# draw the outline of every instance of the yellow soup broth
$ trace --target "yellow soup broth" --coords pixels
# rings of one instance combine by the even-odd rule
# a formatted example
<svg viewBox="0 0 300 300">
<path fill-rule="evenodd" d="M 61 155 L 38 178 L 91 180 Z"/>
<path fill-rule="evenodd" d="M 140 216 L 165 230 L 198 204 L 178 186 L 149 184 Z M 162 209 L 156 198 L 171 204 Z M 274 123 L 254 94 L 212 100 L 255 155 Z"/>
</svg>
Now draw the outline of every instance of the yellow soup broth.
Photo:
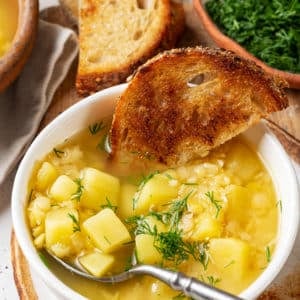
<svg viewBox="0 0 300 300">
<path fill-rule="evenodd" d="M 18 20 L 18 4 L 17 0 L 0 0 L 0 57 L 4 55 L 6 53 L 10 46 L 14 37 L 17 28 Z"/>
<path fill-rule="evenodd" d="M 42 258 L 47 261 L 48 267 L 66 284 L 81 294 L 91 299 L 175 299 L 179 294 L 156 279 L 146 276 L 137 276 L 129 281 L 118 284 L 102 284 L 87 280 L 70 273 L 51 259 L 43 249 L 48 249 L 63 259 L 73 262 L 78 261 L 91 273 L 100 276 L 116 273 L 130 268 L 132 254 L 134 250 L 139 263 L 154 264 L 183 272 L 207 283 L 235 294 L 239 294 L 253 282 L 267 266 L 272 257 L 276 244 L 280 206 L 277 202 L 272 180 L 257 154 L 242 137 L 235 138 L 212 152 L 206 157 L 177 168 L 157 170 L 157 168 L 147 169 L 129 166 L 125 161 L 116 166 L 110 162 L 104 148 L 106 133 L 109 123 L 98 122 L 54 148 L 43 160 L 36 163 L 29 186 L 28 222 L 32 233 L 33 241 Z"/>
</svg>

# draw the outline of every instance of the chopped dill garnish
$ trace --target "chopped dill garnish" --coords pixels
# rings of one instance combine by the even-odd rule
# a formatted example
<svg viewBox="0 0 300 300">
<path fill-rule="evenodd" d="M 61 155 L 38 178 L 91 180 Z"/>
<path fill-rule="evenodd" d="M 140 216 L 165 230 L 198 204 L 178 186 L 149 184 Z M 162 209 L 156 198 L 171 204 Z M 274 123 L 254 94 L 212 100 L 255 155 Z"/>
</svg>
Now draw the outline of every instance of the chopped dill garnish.
<svg viewBox="0 0 300 300">
<path fill-rule="evenodd" d="M 218 218 L 219 213 L 222 208 L 223 207 L 219 204 L 221 201 L 214 198 L 214 193 L 213 191 L 211 192 L 209 191 L 206 193 L 205 194 L 209 199 L 213 205 L 214 205 L 216 209 L 216 213 L 215 218 Z"/>
<path fill-rule="evenodd" d="M 65 152 L 56 148 L 53 148 L 53 151 L 55 155 L 59 158 L 61 158 L 61 157 Z"/>
<path fill-rule="evenodd" d="M 106 199 L 107 204 L 101 205 L 101 207 L 102 209 L 107 208 L 108 208 L 115 212 L 117 211 L 118 207 L 112 204 L 107 196 Z"/>
<path fill-rule="evenodd" d="M 209 262 L 209 256 L 207 252 L 208 248 L 208 242 L 203 242 L 198 244 L 199 252 L 199 256 L 198 260 L 203 266 L 204 270 L 206 270 Z"/>
<path fill-rule="evenodd" d="M 77 190 L 71 197 L 72 201 L 74 199 L 79 202 L 81 198 L 83 191 L 84 188 L 82 184 L 82 180 L 79 178 L 75 179 L 74 181 L 77 185 Z"/>
<path fill-rule="evenodd" d="M 107 237 L 105 236 L 103 236 L 105 240 L 106 240 L 108 244 L 112 244 L 111 243 Z"/>
<path fill-rule="evenodd" d="M 224 264 L 224 268 L 226 268 L 234 264 L 235 262 L 236 261 L 232 260 L 230 262 L 225 265 Z"/>
<path fill-rule="evenodd" d="M 105 128 L 105 126 L 102 120 L 100 123 L 95 123 L 91 125 L 90 124 L 88 128 L 90 132 L 93 135 L 97 134 L 98 132 Z"/>
<path fill-rule="evenodd" d="M 73 231 L 74 233 L 78 231 L 80 232 L 81 230 L 79 221 L 75 216 L 74 214 L 70 213 L 68 213 L 68 216 L 72 219 L 73 223 Z"/>
<path fill-rule="evenodd" d="M 212 276 L 207 276 L 207 279 L 210 285 L 214 287 L 215 286 L 217 286 L 215 285 L 221 281 L 221 279 L 219 278 L 215 278 Z"/>
<path fill-rule="evenodd" d="M 266 257 L 268 264 L 271 260 L 271 252 L 269 246 L 267 246 L 265 251 Z"/>
<path fill-rule="evenodd" d="M 282 212 L 282 201 L 280 200 L 278 200 L 276 204 L 277 207 L 279 207 L 281 214 Z"/>
<path fill-rule="evenodd" d="M 50 265 L 48 260 L 44 254 L 45 253 L 39 252 L 38 253 L 38 254 L 41 260 L 44 264 L 45 266 L 49 268 L 49 264 Z"/>
<path fill-rule="evenodd" d="M 197 183 L 191 183 L 185 182 L 187 183 L 183 183 L 183 185 L 191 186 L 195 186 L 199 184 Z"/>
</svg>

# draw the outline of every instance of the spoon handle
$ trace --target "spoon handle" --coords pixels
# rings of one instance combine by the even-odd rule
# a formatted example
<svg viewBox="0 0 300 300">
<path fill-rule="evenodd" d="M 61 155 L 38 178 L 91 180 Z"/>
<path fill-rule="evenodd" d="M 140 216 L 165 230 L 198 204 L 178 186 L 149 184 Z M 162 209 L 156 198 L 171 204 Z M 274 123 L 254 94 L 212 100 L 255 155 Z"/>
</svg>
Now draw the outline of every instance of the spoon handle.
<svg viewBox="0 0 300 300">
<path fill-rule="evenodd" d="M 182 291 L 186 295 L 191 297 L 196 300 L 241 300 L 241 298 L 237 297 L 219 289 L 215 288 L 200 281 L 192 277 L 189 277 L 180 272 L 176 272 L 149 265 L 138 265 L 130 270 L 129 273 L 140 274 L 147 274 L 159 279 L 167 284 L 176 290 Z"/>
</svg>

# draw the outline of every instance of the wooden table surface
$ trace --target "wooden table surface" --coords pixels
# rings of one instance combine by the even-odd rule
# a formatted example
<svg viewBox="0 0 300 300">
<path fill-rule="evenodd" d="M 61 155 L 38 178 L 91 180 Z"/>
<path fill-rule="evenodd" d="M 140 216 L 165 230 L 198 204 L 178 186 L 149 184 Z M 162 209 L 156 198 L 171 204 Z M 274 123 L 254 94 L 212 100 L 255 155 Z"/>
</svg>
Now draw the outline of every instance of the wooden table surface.
<svg viewBox="0 0 300 300">
<path fill-rule="evenodd" d="M 270 128 L 276 135 L 292 158 L 300 164 L 300 90 L 287 90 L 290 105 L 286 110 L 272 114 L 267 121 Z M 67 76 L 55 94 L 54 98 L 41 124 L 40 129 L 45 126 L 59 114 L 75 103 L 82 99 L 77 95 L 75 88 L 75 79 L 77 67 L 77 63 L 75 60 Z M 210 46 L 214 46 L 213 42 L 205 32 L 196 14 L 192 9 L 190 2 L 185 4 L 186 16 L 186 29 L 182 39 L 177 46 L 193 46 L 197 45 Z M 34 287 L 28 283 L 28 267 L 13 235 L 12 238 L 12 255 L 15 268 L 15 280 L 17 284 L 21 299 L 36 299 L 36 295 L 32 289 Z M 46 11 L 44 11 L 42 15 L 45 20 L 73 28 L 74 23 L 70 25 L 66 20 L 60 8 L 50 8 Z M 283 299 L 277 296 L 272 297 L 266 295 L 261 299 Z M 24 291 L 29 288 L 32 294 L 30 295 Z M 297 299 L 295 298 L 285 298 L 288 299 Z"/>
</svg>

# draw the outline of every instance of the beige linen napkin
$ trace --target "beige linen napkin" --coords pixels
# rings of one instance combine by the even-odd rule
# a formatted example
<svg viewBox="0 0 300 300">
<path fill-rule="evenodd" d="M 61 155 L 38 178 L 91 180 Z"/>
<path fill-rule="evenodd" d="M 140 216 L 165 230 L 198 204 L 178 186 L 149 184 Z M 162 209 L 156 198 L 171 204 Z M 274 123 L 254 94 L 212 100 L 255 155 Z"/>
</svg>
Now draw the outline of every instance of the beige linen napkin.
<svg viewBox="0 0 300 300">
<path fill-rule="evenodd" d="M 78 51 L 76 37 L 72 31 L 66 28 L 40 20 L 37 38 L 33 51 L 22 72 L 18 79 L 4 92 L 0 94 L 0 185 L 15 166 L 31 142 L 37 131 L 40 123 L 53 97 L 55 92 L 65 77 Z"/>
</svg>

